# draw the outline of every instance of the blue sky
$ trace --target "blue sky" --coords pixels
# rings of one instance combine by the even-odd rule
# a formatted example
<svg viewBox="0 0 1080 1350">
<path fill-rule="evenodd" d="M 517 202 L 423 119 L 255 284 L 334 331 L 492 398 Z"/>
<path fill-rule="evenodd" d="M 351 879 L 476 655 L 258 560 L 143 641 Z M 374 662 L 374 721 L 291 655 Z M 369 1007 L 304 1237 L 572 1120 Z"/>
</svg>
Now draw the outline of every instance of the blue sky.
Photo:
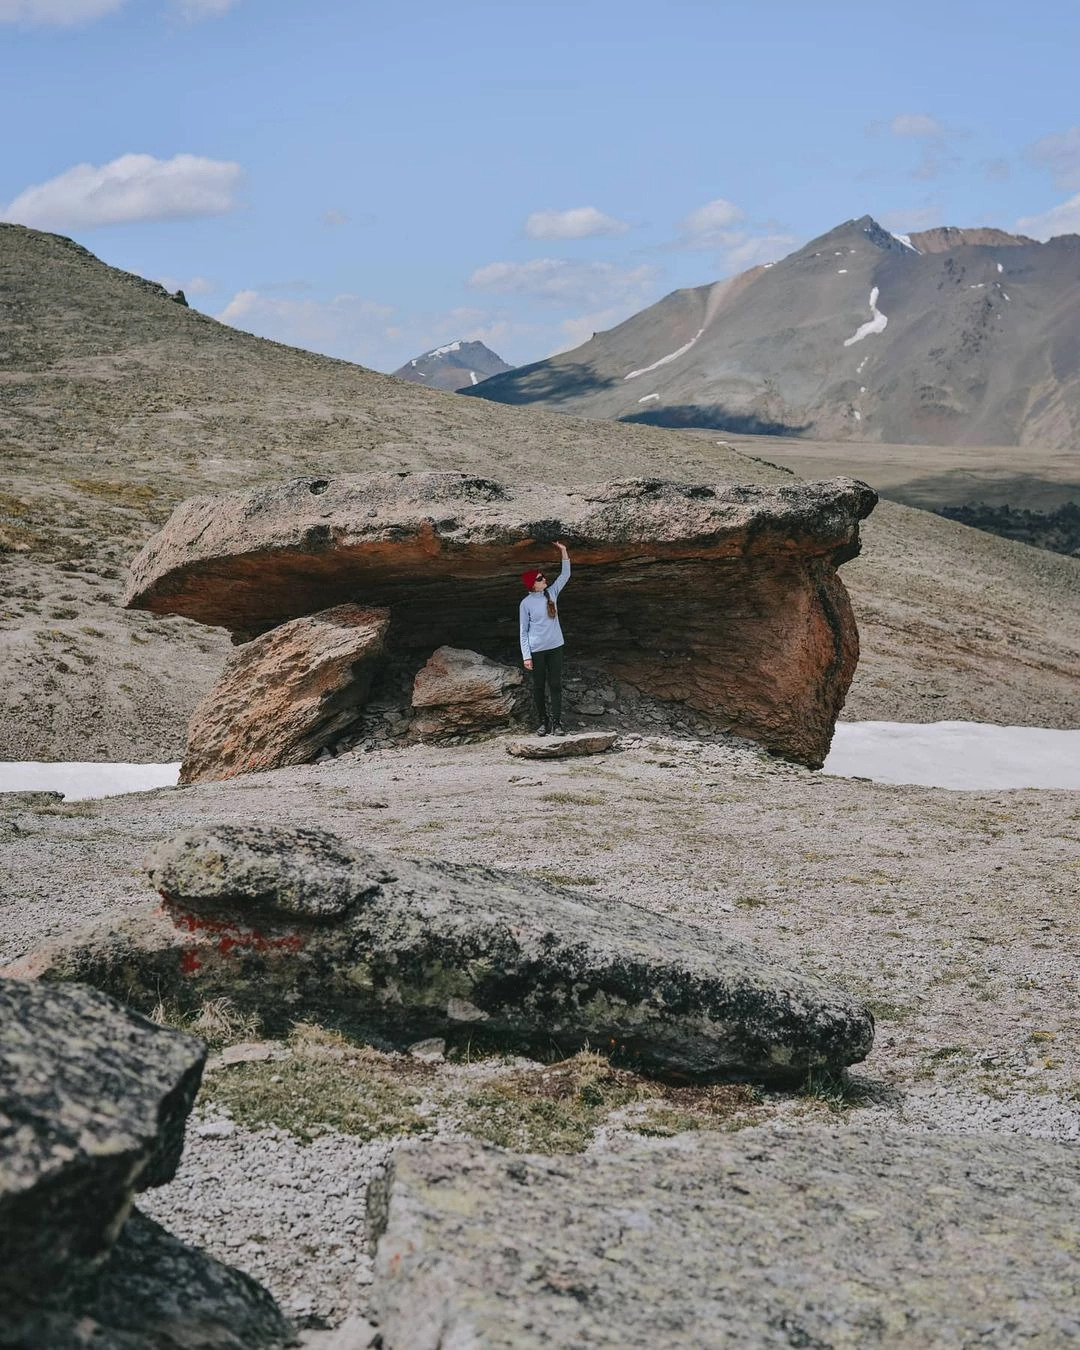
<svg viewBox="0 0 1080 1350">
<path fill-rule="evenodd" d="M 0 217 L 71 235 L 108 263 L 184 288 L 192 305 L 247 330 L 389 371 L 427 348 L 459 338 L 481 338 L 513 364 L 540 358 L 614 324 L 678 286 L 699 285 L 784 254 L 849 217 L 869 213 L 897 232 L 939 224 L 994 225 L 1043 237 L 1080 230 L 1080 0 L 1048 0 L 1037 6 L 952 0 L 882 5 L 614 0 L 549 0 L 539 7 L 475 0 L 384 5 L 332 0 L 0 0 L 0 115 L 8 132 L 0 162 Z"/>
</svg>

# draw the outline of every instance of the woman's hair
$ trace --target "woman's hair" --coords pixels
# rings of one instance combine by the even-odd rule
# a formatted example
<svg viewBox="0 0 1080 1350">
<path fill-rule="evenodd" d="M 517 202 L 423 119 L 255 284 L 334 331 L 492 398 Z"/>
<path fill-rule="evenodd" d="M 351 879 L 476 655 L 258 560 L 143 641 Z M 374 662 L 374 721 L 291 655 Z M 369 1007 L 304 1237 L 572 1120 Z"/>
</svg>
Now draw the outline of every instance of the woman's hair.
<svg viewBox="0 0 1080 1350">
<path fill-rule="evenodd" d="M 547 614 L 548 618 L 552 619 L 556 618 L 557 612 L 557 608 L 554 600 L 550 595 L 548 590 L 545 586 L 544 594 L 546 602 Z"/>
</svg>

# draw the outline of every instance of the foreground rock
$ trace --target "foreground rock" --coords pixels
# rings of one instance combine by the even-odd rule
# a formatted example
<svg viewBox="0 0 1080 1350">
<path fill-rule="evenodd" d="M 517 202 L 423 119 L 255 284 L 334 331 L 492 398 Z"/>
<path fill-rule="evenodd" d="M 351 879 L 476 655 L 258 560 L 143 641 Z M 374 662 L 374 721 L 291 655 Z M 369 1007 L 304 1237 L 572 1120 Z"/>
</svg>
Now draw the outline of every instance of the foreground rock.
<svg viewBox="0 0 1080 1350">
<path fill-rule="evenodd" d="M 527 699 L 523 675 L 520 669 L 492 661 L 476 652 L 445 646 L 437 650 L 415 677 L 411 704 L 416 712 L 410 730 L 417 739 L 436 741 L 453 736 L 491 731 L 508 726 Z"/>
<path fill-rule="evenodd" d="M 542 882 L 477 867 L 406 860 L 356 849 L 321 831 L 222 826 L 189 831 L 151 850 L 150 877 L 165 900 L 165 915 L 154 912 L 39 950 L 12 969 L 52 979 L 80 979 L 123 994 L 136 1006 L 153 1006 L 161 997 L 188 1008 L 227 995 L 241 1012 L 256 1012 L 268 1032 L 281 1033 L 298 1017 L 312 1017 L 382 1045 L 401 1046 L 432 1037 L 481 1040 L 544 1053 L 555 1043 L 564 1054 L 590 1044 L 651 1072 L 704 1078 L 728 1075 L 785 1080 L 816 1067 L 839 1068 L 866 1057 L 873 1039 L 873 1018 L 864 1005 L 814 979 L 785 969 L 752 949 L 714 933 L 621 903 L 567 891 Z M 325 904 L 296 892 L 296 851 L 315 863 L 334 898 Z"/>
<path fill-rule="evenodd" d="M 1080 1155 L 1070 1146 L 1032 1140 L 865 1133 L 842 1129 L 779 1135 L 770 1132 L 684 1136 L 677 1146 L 592 1157 L 522 1157 L 470 1143 L 408 1145 L 397 1152 L 390 1175 L 369 1194 L 369 1221 L 377 1238 L 375 1301 L 384 1350 L 431 1350 L 457 1344 L 496 1350 L 594 1345 L 646 1350 L 661 1346 L 869 1347 L 1066 1345 L 1080 1337 L 1075 1265 L 1080 1254 Z"/>
<path fill-rule="evenodd" d="M 181 1155 L 185 1122 L 201 1080 L 206 1049 L 194 1039 L 154 1025 L 96 990 L 7 980 L 0 981 L 0 1301 L 29 1291 L 62 1290 L 91 1271 L 104 1258 L 126 1218 L 135 1192 L 172 1180 Z"/>
<path fill-rule="evenodd" d="M 62 1298 L 49 1295 L 42 1302 L 14 1301 L 0 1319 L 0 1347 L 41 1348 L 45 1350 L 243 1350 L 273 1350 L 298 1344 L 293 1330 L 268 1292 L 246 1275 L 177 1240 L 150 1219 L 136 1211 L 129 1218 L 101 1269 Z"/>
<path fill-rule="evenodd" d="M 344 604 L 283 625 L 240 647 L 231 657 L 213 690 L 199 703 L 192 717 L 179 781 L 188 784 L 309 762 L 358 718 L 382 657 L 389 612 Z"/>
<path fill-rule="evenodd" d="M 617 740 L 617 733 L 591 732 L 542 739 L 536 738 L 508 741 L 505 748 L 508 754 L 521 758 L 543 760 L 599 754 L 611 749 Z"/>
<path fill-rule="evenodd" d="M 642 478 L 571 490 L 532 484 L 513 489 L 493 481 L 459 474 L 419 473 L 294 480 L 277 487 L 187 501 L 134 560 L 124 602 L 131 607 L 180 614 L 247 636 L 345 600 L 389 606 L 393 616 L 388 642 L 394 651 L 426 656 L 444 644 L 504 658 L 514 649 L 520 571 L 551 558 L 553 539 L 566 539 L 576 573 L 561 602 L 564 629 L 575 652 L 650 696 L 678 700 L 784 755 L 817 767 L 822 763 L 857 660 L 858 639 L 851 607 L 835 568 L 859 552 L 859 524 L 877 501 L 867 485 L 848 479 L 765 488 L 725 484 L 692 486 Z"/>
</svg>

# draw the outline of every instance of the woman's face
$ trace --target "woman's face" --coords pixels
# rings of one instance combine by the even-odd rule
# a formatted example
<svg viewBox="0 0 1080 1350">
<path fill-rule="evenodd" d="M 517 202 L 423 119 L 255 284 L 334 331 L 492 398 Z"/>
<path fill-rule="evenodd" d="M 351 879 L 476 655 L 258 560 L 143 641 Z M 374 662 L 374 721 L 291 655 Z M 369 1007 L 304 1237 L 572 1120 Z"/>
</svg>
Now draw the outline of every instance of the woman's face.
<svg viewBox="0 0 1080 1350">
<path fill-rule="evenodd" d="M 541 593 L 547 588 L 547 580 L 543 573 L 539 573 L 532 587 L 532 593 Z"/>
</svg>

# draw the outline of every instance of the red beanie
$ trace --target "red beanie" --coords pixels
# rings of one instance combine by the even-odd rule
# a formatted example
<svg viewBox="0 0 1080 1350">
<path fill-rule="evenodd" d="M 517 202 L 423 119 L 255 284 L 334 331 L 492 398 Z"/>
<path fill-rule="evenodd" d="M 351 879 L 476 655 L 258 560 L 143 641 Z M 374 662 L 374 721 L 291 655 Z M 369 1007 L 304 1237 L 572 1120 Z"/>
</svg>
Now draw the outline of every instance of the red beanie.
<svg viewBox="0 0 1080 1350">
<path fill-rule="evenodd" d="M 536 581 L 542 574 L 539 570 L 531 570 L 521 573 L 521 579 L 523 584 L 526 589 L 531 591 Z"/>
</svg>

